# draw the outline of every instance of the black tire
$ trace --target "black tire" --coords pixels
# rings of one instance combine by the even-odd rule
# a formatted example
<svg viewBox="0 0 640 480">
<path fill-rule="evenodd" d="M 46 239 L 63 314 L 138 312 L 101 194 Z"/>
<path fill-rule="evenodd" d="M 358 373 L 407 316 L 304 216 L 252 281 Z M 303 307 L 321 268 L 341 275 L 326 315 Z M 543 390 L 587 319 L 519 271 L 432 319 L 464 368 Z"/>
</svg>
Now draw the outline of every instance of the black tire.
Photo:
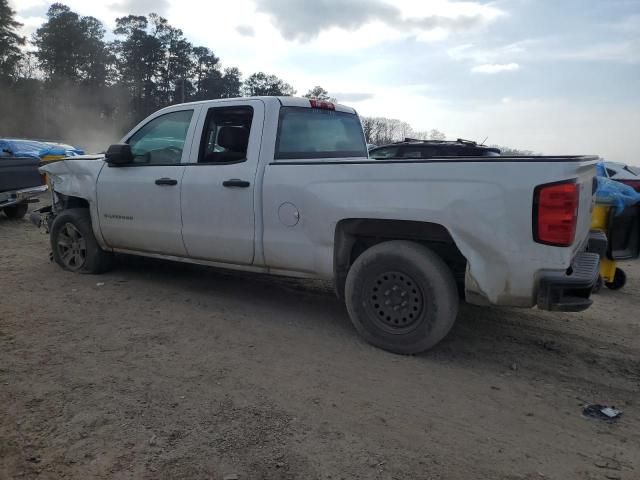
<svg viewBox="0 0 640 480">
<path fill-rule="evenodd" d="M 112 267 L 113 255 L 101 249 L 96 240 L 93 232 L 89 210 L 85 208 L 63 210 L 53 221 L 50 232 L 50 240 L 54 260 L 64 269 L 72 272 L 97 274 L 108 270 Z"/>
<path fill-rule="evenodd" d="M 611 282 L 605 282 L 606 287 L 612 290 L 619 290 L 623 288 L 626 284 L 627 279 L 626 274 L 622 269 L 616 268 L 613 281 Z"/>
<path fill-rule="evenodd" d="M 410 241 L 389 241 L 371 247 L 358 257 L 348 272 L 345 290 L 345 298 L 348 311 L 355 328 L 371 344 L 392 352 L 402 354 L 415 354 L 430 349 L 445 337 L 453 325 L 457 315 L 459 300 L 457 287 L 451 271 L 441 258 L 425 246 Z"/>
<path fill-rule="evenodd" d="M 23 218 L 26 214 L 28 210 L 28 203 L 19 203 L 21 204 L 12 205 L 4 208 L 3 210 L 6 216 L 11 219 L 19 219 Z"/>
</svg>

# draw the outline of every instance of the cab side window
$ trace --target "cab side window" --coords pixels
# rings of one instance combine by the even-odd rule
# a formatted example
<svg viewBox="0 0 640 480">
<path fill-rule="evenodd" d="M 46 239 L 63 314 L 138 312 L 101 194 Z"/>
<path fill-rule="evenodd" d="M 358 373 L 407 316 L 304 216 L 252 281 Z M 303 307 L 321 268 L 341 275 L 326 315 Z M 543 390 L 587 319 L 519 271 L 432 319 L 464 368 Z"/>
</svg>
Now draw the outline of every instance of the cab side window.
<svg viewBox="0 0 640 480">
<path fill-rule="evenodd" d="M 185 110 L 168 113 L 155 118 L 146 124 L 130 137 L 128 141 L 134 157 L 134 164 L 161 165 L 172 165 L 181 163 L 182 154 L 188 130 L 193 114 L 193 110 Z"/>
<path fill-rule="evenodd" d="M 211 108 L 208 112 L 203 133 L 198 163 L 219 164 L 237 163 L 246 161 L 253 113 L 253 109 L 249 107 L 220 107 L 218 108 Z"/>
</svg>

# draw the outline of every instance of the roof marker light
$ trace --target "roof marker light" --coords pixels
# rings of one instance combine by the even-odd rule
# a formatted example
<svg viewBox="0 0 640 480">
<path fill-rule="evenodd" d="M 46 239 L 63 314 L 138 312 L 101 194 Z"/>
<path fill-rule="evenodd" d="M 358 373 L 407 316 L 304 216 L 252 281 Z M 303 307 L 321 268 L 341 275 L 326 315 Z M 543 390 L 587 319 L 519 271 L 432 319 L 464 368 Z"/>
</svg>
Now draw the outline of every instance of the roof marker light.
<svg viewBox="0 0 640 480">
<path fill-rule="evenodd" d="M 334 103 L 322 100 L 315 99 L 311 99 L 309 100 L 311 108 L 315 108 L 327 110 L 334 110 L 334 112 L 336 108 Z"/>
</svg>

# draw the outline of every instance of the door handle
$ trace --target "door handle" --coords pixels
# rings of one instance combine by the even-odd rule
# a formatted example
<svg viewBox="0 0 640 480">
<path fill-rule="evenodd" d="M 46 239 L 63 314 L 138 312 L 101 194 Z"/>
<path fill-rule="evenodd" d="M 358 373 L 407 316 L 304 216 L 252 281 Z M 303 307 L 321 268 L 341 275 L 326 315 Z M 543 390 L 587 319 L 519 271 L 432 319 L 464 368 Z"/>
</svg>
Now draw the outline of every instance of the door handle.
<svg viewBox="0 0 640 480">
<path fill-rule="evenodd" d="M 226 187 L 233 187 L 246 188 L 250 186 L 250 182 L 238 179 L 231 179 L 229 180 L 223 181 L 223 186 Z"/>
<path fill-rule="evenodd" d="M 165 185 L 168 186 L 173 186 L 177 185 L 178 181 L 175 179 L 168 178 L 164 177 L 165 178 L 156 179 L 154 184 L 163 186 Z"/>
</svg>

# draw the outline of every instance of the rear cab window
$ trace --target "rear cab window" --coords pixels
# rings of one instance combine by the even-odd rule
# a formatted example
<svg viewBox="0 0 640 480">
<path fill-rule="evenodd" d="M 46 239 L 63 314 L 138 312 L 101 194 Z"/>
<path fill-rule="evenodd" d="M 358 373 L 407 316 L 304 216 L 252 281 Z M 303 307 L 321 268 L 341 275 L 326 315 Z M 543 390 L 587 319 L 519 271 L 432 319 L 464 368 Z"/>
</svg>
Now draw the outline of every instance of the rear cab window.
<svg viewBox="0 0 640 480">
<path fill-rule="evenodd" d="M 275 154 L 275 160 L 294 159 L 356 158 L 368 157 L 368 153 L 364 136 L 359 119 L 356 114 L 331 110 L 301 107 L 281 107 L 280 112 Z"/>
</svg>

